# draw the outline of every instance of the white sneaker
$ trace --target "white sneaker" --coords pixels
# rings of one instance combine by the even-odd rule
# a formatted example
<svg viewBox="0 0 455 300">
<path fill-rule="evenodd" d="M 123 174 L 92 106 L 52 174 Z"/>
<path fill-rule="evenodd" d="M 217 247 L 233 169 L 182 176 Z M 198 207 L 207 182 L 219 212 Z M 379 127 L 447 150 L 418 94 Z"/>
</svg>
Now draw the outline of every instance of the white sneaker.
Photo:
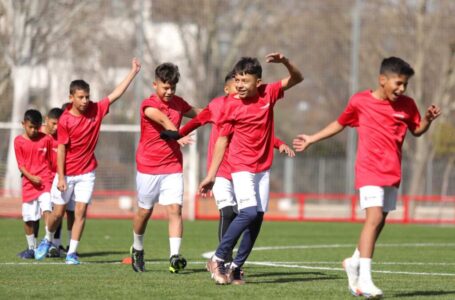
<svg viewBox="0 0 455 300">
<path fill-rule="evenodd" d="M 383 292 L 377 287 L 376 287 L 372 281 L 366 282 L 364 282 L 360 280 L 358 283 L 358 292 L 366 298 L 369 299 L 381 299 L 383 296 Z"/>
<path fill-rule="evenodd" d="M 348 278 L 348 287 L 351 294 L 356 297 L 361 295 L 358 290 L 358 289 L 359 267 L 353 266 L 352 261 L 353 260 L 349 257 L 344 260 L 342 264 Z"/>
</svg>

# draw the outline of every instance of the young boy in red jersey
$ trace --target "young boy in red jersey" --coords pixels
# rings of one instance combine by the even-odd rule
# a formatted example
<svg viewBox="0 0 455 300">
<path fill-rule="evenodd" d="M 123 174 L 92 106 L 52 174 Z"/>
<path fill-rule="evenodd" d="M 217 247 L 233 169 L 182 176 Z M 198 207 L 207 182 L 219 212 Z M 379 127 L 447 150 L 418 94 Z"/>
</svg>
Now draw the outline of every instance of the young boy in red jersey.
<svg viewBox="0 0 455 300">
<path fill-rule="evenodd" d="M 269 84 L 262 84 L 262 68 L 258 60 L 254 58 L 244 57 L 234 66 L 236 94 L 229 95 L 223 108 L 223 112 L 218 122 L 219 136 L 214 147 L 213 158 L 206 178 L 200 183 L 199 188 L 200 193 L 205 196 L 213 187 L 218 169 L 223 159 L 226 148 L 229 142 L 228 162 L 231 166 L 231 172 L 235 196 L 239 213 L 230 225 L 223 237 L 214 255 L 207 263 L 207 267 L 216 283 L 223 284 L 235 283 L 244 284 L 240 277 L 240 268 L 245 262 L 252 249 L 261 227 L 264 214 L 267 210 L 269 197 L 269 173 L 273 158 L 274 127 L 273 120 L 273 109 L 277 100 L 283 97 L 283 92 L 303 80 L 301 72 L 280 53 L 267 54 L 267 63 L 283 63 L 289 72 L 289 76 L 277 82 Z M 226 273 L 224 263 L 243 232 L 243 237 L 236 256 Z"/>
<path fill-rule="evenodd" d="M 168 215 L 169 225 L 170 263 L 169 271 L 173 273 L 177 272 L 186 266 L 186 261 L 180 254 L 180 250 L 183 228 L 182 216 L 183 192 L 182 156 L 180 148 L 182 141 L 164 140 L 160 138 L 160 132 L 165 129 L 176 130 L 180 125 L 183 116 L 193 118 L 200 110 L 194 108 L 181 98 L 175 95 L 176 87 L 179 80 L 180 74 L 177 66 L 171 63 L 164 63 L 155 68 L 155 79 L 153 86 L 156 92 L 143 101 L 140 109 L 141 119 L 141 136 L 136 154 L 137 172 L 136 182 L 137 188 L 138 209 L 133 221 L 133 244 L 130 249 L 133 271 L 140 272 L 145 272 L 143 239 L 148 221 L 152 214 L 154 205 L 158 203 L 164 206 Z"/>
<path fill-rule="evenodd" d="M 57 170 L 57 157 L 58 139 L 57 135 L 58 121 L 63 112 L 63 109 L 57 107 L 50 110 L 45 118 L 45 122 L 41 129 L 42 132 L 47 134 L 51 137 L 52 141 L 51 162 L 51 166 L 52 178 L 54 178 L 56 174 Z M 61 244 L 61 238 L 60 240 L 62 224 L 61 222 L 54 235 L 53 239 L 53 243 L 49 250 L 48 257 L 60 257 L 66 250 Z M 75 204 L 73 198 L 66 205 L 67 226 L 68 234 L 68 246 L 71 238 L 71 233 L 72 227 L 74 220 L 74 210 Z"/>
<path fill-rule="evenodd" d="M 70 85 L 70 103 L 65 110 L 59 120 L 58 127 L 57 175 L 54 179 L 51 192 L 54 209 L 48 225 L 51 234 L 47 234 L 35 252 L 35 258 L 39 260 L 45 257 L 51 245 L 52 237 L 65 212 L 66 205 L 73 197 L 76 203 L 75 214 L 71 240 L 66 258 L 66 264 L 80 264 L 76 251 L 83 232 L 88 204 L 90 203 L 94 185 L 97 162 L 94 153 L 98 139 L 102 120 L 108 112 L 110 107 L 117 99 L 121 97 L 140 70 L 140 65 L 137 59 L 133 59 L 130 72 L 122 82 L 105 98 L 95 103 L 90 100 L 90 87 L 84 80 L 75 80 Z"/>
<path fill-rule="evenodd" d="M 212 99 L 206 108 L 203 109 L 197 116 L 180 128 L 177 135 L 173 136 L 176 132 L 166 130 L 161 133 L 162 138 L 177 138 L 188 135 L 195 129 L 208 123 L 214 124 L 212 127 L 207 152 L 207 168 L 209 168 L 212 161 L 213 152 L 215 143 L 219 135 L 218 129 L 215 125 L 221 114 L 225 101 L 229 94 L 233 94 L 236 92 L 234 78 L 234 70 L 226 74 L 224 89 L 225 95 Z M 222 162 L 217 172 L 215 182 L 213 188 L 213 194 L 219 213 L 219 219 L 218 236 L 219 242 L 238 213 L 237 204 L 234 193 L 230 165 L 227 159 L 229 151 L 227 147 Z M 281 140 L 275 137 L 274 144 L 274 148 L 279 149 L 280 153 L 284 153 L 291 157 L 295 156 L 293 150 Z M 226 261 L 230 263 L 233 259 L 231 253 Z"/>
<path fill-rule="evenodd" d="M 50 194 L 50 189 L 52 180 L 50 166 L 50 157 L 52 149 L 52 141 L 47 135 L 39 131 L 42 123 L 42 117 L 40 112 L 36 110 L 30 109 L 25 112 L 22 124 L 25 133 L 16 137 L 14 141 L 14 146 L 17 163 L 22 176 L 22 214 L 27 242 L 29 247 L 18 255 L 24 259 L 33 259 L 38 231 L 38 223 L 42 213 L 46 221 L 52 209 Z M 45 231 L 48 232 L 47 226 Z"/>
<path fill-rule="evenodd" d="M 401 147 L 408 129 L 415 136 L 419 136 L 426 132 L 434 119 L 440 115 L 440 109 L 433 105 L 428 108 L 422 120 L 414 100 L 404 95 L 409 79 L 413 76 L 414 71 L 409 64 L 399 58 L 391 57 L 382 61 L 379 78 L 379 85 L 377 89 L 360 92 L 352 96 L 347 106 L 338 119 L 320 131 L 312 135 L 300 134 L 293 142 L 296 151 L 303 151 L 312 144 L 339 133 L 347 126 L 356 127 L 359 135 L 359 143 L 355 169 L 356 173 L 356 189 L 359 189 L 361 208 L 366 210 L 366 219 L 353 256 L 344 260 L 343 265 L 347 274 L 350 291 L 353 295 L 378 298 L 383 296 L 382 291 L 374 285 L 371 276 L 371 262 L 376 242 L 383 228 L 388 213 L 396 208 L 396 200 L 401 177 Z"/>
</svg>

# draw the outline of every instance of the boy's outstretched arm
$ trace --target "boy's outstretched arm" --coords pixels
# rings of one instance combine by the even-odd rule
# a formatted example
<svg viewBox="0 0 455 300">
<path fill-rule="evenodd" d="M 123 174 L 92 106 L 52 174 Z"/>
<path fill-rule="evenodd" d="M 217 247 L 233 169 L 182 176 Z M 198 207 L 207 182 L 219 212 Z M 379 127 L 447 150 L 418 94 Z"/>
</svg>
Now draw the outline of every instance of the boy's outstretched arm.
<svg viewBox="0 0 455 300">
<path fill-rule="evenodd" d="M 415 129 L 412 133 L 415 136 L 420 136 L 426 132 L 429 128 L 433 120 L 434 121 L 441 113 L 441 111 L 439 107 L 435 105 L 431 105 L 427 110 L 424 117 L 421 122 L 419 127 Z"/>
<path fill-rule="evenodd" d="M 207 175 L 199 185 L 198 190 L 200 195 L 204 197 L 211 195 L 211 191 L 215 182 L 216 174 L 224 156 L 224 154 L 229 142 L 227 136 L 220 136 L 217 140 L 214 147 L 213 157 Z"/>
<path fill-rule="evenodd" d="M 293 145 L 294 149 L 298 152 L 304 151 L 307 148 L 312 144 L 324 139 L 328 138 L 342 131 L 344 128 L 338 121 L 334 121 L 326 127 L 320 131 L 312 135 L 308 135 L 302 134 L 298 135 L 293 141 Z"/>
<path fill-rule="evenodd" d="M 110 103 L 110 104 L 114 103 L 117 99 L 121 97 L 135 77 L 140 70 L 141 66 L 139 62 L 136 58 L 133 58 L 131 65 L 131 69 L 127 76 L 108 96 Z"/>
<path fill-rule="evenodd" d="M 290 63 L 289 59 L 284 56 L 283 54 L 277 52 L 275 53 L 271 53 L 267 55 L 266 56 L 266 61 L 269 63 L 281 63 L 285 65 L 289 72 L 289 76 L 281 80 L 283 90 L 287 90 L 304 80 L 303 76 L 299 70 L 291 63 Z"/>
</svg>

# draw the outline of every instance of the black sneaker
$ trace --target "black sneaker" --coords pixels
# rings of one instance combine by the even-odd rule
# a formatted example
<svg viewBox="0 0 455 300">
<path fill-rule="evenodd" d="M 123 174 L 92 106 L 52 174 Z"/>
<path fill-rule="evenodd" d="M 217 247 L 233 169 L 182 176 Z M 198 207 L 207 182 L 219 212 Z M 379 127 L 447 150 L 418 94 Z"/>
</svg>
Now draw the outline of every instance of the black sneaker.
<svg viewBox="0 0 455 300">
<path fill-rule="evenodd" d="M 183 256 L 179 255 L 174 255 L 170 257 L 170 262 L 169 271 L 172 273 L 177 273 L 181 270 L 182 270 L 186 267 L 187 263 L 186 259 Z"/>
<path fill-rule="evenodd" d="M 145 272 L 144 254 L 144 250 L 139 251 L 131 247 L 130 250 L 131 257 L 132 261 L 131 263 L 132 267 L 135 272 Z"/>
</svg>

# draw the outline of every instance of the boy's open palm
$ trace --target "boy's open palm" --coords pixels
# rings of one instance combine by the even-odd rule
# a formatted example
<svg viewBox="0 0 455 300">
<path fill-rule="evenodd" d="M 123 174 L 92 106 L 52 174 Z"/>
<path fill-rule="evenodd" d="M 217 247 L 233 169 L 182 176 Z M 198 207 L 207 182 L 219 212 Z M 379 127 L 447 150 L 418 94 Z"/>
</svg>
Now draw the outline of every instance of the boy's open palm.
<svg viewBox="0 0 455 300">
<path fill-rule="evenodd" d="M 303 151 L 311 145 L 310 139 L 311 140 L 310 136 L 303 134 L 299 134 L 293 141 L 293 146 L 295 150 L 295 151 L 299 152 Z"/>
<path fill-rule="evenodd" d="M 266 56 L 266 61 L 269 63 L 282 63 L 288 60 L 287 59 L 283 54 L 282 54 L 278 52 L 274 52 L 276 53 L 271 53 L 267 55 Z"/>
</svg>

